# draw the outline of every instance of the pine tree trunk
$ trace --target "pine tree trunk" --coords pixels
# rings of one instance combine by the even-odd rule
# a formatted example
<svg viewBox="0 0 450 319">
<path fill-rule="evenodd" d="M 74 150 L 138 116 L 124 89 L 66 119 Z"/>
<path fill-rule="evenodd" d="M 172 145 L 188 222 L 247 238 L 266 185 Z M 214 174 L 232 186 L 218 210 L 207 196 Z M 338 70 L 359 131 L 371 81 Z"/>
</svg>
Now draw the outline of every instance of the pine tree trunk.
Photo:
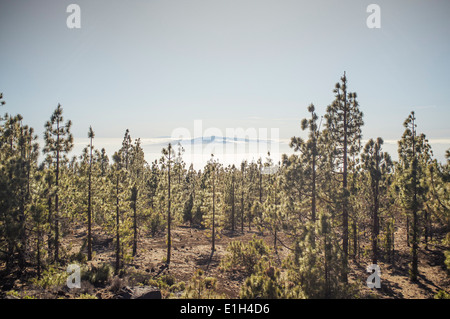
<svg viewBox="0 0 450 319">
<path fill-rule="evenodd" d="M 19 221 L 20 228 L 19 230 L 19 234 L 18 238 L 20 243 L 18 246 L 18 255 L 19 267 L 22 272 L 25 268 L 26 261 L 25 258 L 25 253 L 27 249 L 26 241 L 25 222 L 25 210 L 24 203 L 25 205 L 25 200 L 24 196 L 20 196 L 22 197 L 20 206 Z"/>
<path fill-rule="evenodd" d="M 392 218 L 392 228 L 391 232 L 392 236 L 392 250 L 391 255 L 392 257 L 391 262 L 394 266 L 395 260 L 395 221 L 393 217 Z"/>
<path fill-rule="evenodd" d="M 135 184 L 132 190 L 132 198 L 133 218 L 133 240 L 132 255 L 134 258 L 137 254 L 137 239 L 138 235 L 137 216 L 137 210 L 138 192 L 137 185 Z"/>
<path fill-rule="evenodd" d="M 119 199 L 119 176 L 118 174 L 116 181 L 116 265 L 115 270 L 116 276 L 119 272 L 120 268 L 120 232 L 119 234 L 120 228 L 120 220 L 119 216 L 120 212 Z"/>
<path fill-rule="evenodd" d="M 413 182 L 413 227 L 413 233 L 412 254 L 411 277 L 411 281 L 417 281 L 418 271 L 418 226 L 419 228 L 418 221 L 418 211 L 417 190 L 417 186 L 418 182 L 417 177 L 417 160 L 415 152 L 415 137 L 416 139 L 414 122 L 413 120 L 413 144 L 412 146 L 414 159 L 413 160 L 412 168 Z"/>
<path fill-rule="evenodd" d="M 372 251 L 373 255 L 372 262 L 373 264 L 377 264 L 378 258 L 378 245 L 377 247 L 379 232 L 379 219 L 378 215 L 379 207 L 379 181 L 378 177 L 375 177 L 374 198 L 373 224 L 372 239 Z M 375 157 L 376 155 L 376 170 L 378 173 L 379 169 L 379 163 L 378 159 L 379 157 L 378 152 L 378 148 Z"/>
<path fill-rule="evenodd" d="M 407 216 L 406 221 L 406 225 L 407 241 L 406 239 L 407 243 L 407 246 L 410 247 L 410 225 L 409 216 Z"/>
<path fill-rule="evenodd" d="M 135 196 L 133 204 L 133 244 L 132 255 L 133 257 L 137 255 L 137 189 L 135 195 Z"/>
<path fill-rule="evenodd" d="M 48 205 L 48 217 L 49 233 L 47 238 L 48 254 L 50 256 L 52 252 L 52 245 L 53 247 L 52 238 L 52 227 L 53 223 L 52 216 L 53 218 L 52 209 L 52 197 L 49 195 L 47 203 Z M 49 183 L 49 191 L 51 186 L 50 185 L 50 180 Z"/>
<path fill-rule="evenodd" d="M 353 259 L 356 259 L 358 250 L 357 249 L 358 242 L 357 233 L 357 225 L 356 220 L 352 222 L 353 238 Z"/>
<path fill-rule="evenodd" d="M 411 278 L 412 282 L 417 280 L 418 272 L 418 215 L 416 210 L 414 210 L 413 215 L 413 233 L 412 254 L 412 261 Z"/>
<path fill-rule="evenodd" d="M 274 250 L 276 254 L 278 254 L 277 247 L 277 230 L 275 225 L 274 230 Z"/>
<path fill-rule="evenodd" d="M 259 182 L 259 201 L 261 205 L 262 203 L 262 169 L 260 166 Z"/>
<path fill-rule="evenodd" d="M 241 197 L 241 232 L 244 233 L 244 193 L 242 190 Z"/>
<path fill-rule="evenodd" d="M 325 298 L 328 298 L 330 295 L 330 288 L 329 277 L 328 262 L 327 243 L 327 235 L 325 232 L 324 237 L 324 266 L 325 284 Z"/>
<path fill-rule="evenodd" d="M 433 239 L 433 232 L 432 217 L 432 216 L 430 211 L 429 220 L 429 227 L 428 225 L 429 233 L 430 241 L 434 240 Z"/>
<path fill-rule="evenodd" d="M 213 210 L 212 227 L 212 240 L 211 257 L 215 250 L 215 173 L 214 171 L 213 180 Z"/>
<path fill-rule="evenodd" d="M 424 231 L 425 249 L 428 250 L 428 245 L 429 227 L 429 220 L 428 222 L 429 216 L 429 211 L 428 206 L 425 210 L 425 214 Z"/>
<path fill-rule="evenodd" d="M 167 266 L 169 266 L 171 257 L 171 161 L 171 149 L 169 149 L 168 168 L 168 216 L 167 225 L 168 229 L 167 238 L 167 255 L 166 260 Z"/>
<path fill-rule="evenodd" d="M 231 224 L 232 232 L 236 231 L 235 230 L 235 198 L 234 181 L 234 176 L 232 178 L 232 211 Z M 234 174 L 234 172 L 232 173 Z"/>
<path fill-rule="evenodd" d="M 58 263 L 59 259 L 59 121 L 57 127 L 58 131 L 57 140 L 57 145 L 56 166 L 56 175 L 55 184 L 56 188 L 55 201 L 55 217 L 54 215 L 55 221 L 55 252 L 54 259 L 55 263 Z"/>
<path fill-rule="evenodd" d="M 343 239 L 343 266 L 342 281 L 347 284 L 348 281 L 348 234 L 348 219 L 347 196 L 347 144 L 348 146 L 347 135 L 348 126 L 347 119 L 347 101 L 346 90 L 344 90 L 344 129 L 343 160 L 343 194 L 344 192 L 343 211 L 342 215 L 343 221 Z"/>
<path fill-rule="evenodd" d="M 313 225 L 313 226 L 315 230 L 316 214 L 316 157 L 314 153 L 313 155 L 312 162 L 312 185 L 311 212 L 311 218 Z M 315 247 L 315 233 L 313 230 L 311 241 L 312 239 L 312 247 Z M 312 151 L 315 153 L 315 149 Z"/>
<path fill-rule="evenodd" d="M 41 235 L 40 226 L 38 221 L 37 226 L 37 241 L 36 248 L 37 256 L 36 254 L 37 264 L 37 276 L 39 280 L 41 277 L 41 261 L 40 250 L 41 242 L 40 244 Z"/>
<path fill-rule="evenodd" d="M 92 260 L 92 244 L 91 221 L 91 214 L 92 216 L 91 209 L 91 185 L 92 165 L 92 141 L 91 139 L 90 159 L 89 169 L 88 186 L 88 236 L 87 241 L 88 241 L 87 245 L 88 249 L 88 254 L 87 259 L 88 261 Z"/>
</svg>

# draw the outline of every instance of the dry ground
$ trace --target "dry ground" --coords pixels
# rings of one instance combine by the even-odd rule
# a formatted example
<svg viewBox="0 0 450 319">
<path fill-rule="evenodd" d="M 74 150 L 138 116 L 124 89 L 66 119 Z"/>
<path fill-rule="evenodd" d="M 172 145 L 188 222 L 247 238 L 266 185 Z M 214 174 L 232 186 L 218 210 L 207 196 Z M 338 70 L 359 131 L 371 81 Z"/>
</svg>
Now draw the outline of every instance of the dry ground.
<svg viewBox="0 0 450 319">
<path fill-rule="evenodd" d="M 203 269 L 207 275 L 217 278 L 217 291 L 229 298 L 238 298 L 240 288 L 245 278 L 238 272 L 232 273 L 219 271 L 220 260 L 226 253 L 226 247 L 233 240 L 249 241 L 254 236 L 261 238 L 271 247 L 274 239 L 269 235 L 261 236 L 254 231 L 237 232 L 233 234 L 224 232 L 216 241 L 216 250 L 211 260 L 211 240 L 205 230 L 179 226 L 172 230 L 173 244 L 171 262 L 168 270 L 163 267 L 166 254 L 166 236 L 161 234 L 153 238 L 142 236 L 138 244 L 138 253 L 133 262 L 126 265 L 126 276 L 132 276 L 136 277 L 157 278 L 165 274 L 171 274 L 178 281 L 188 282 L 197 269 Z M 350 272 L 349 279 L 351 284 L 357 285 L 359 298 L 370 298 L 425 299 L 432 298 L 440 289 L 450 293 L 450 278 L 446 272 L 444 262 L 444 254 L 445 248 L 438 245 L 429 245 L 428 250 L 421 245 L 419 256 L 419 280 L 413 284 L 408 277 L 408 273 L 410 258 L 410 249 L 406 244 L 404 228 L 399 228 L 395 237 L 396 254 L 394 263 L 378 262 L 381 269 L 381 289 L 369 289 L 366 285 L 368 274 L 365 269 L 371 262 L 368 256 L 350 260 Z M 47 291 L 37 290 L 31 287 L 27 276 L 23 276 L 19 279 L 13 278 L 18 274 L 5 274 L 3 271 L 0 275 L 0 286 L 4 292 L 1 296 L 5 297 L 5 291 L 11 290 L 26 291 L 26 295 L 31 295 L 41 298 L 52 298 L 57 297 L 70 298 L 75 297 L 67 289 Z M 88 263 L 95 266 L 105 262 L 114 265 L 115 255 L 113 240 L 98 228 L 93 230 L 94 235 L 93 246 L 95 253 L 94 260 Z M 80 226 L 75 228 L 74 232 L 65 237 L 64 244 L 74 252 L 79 251 L 86 234 L 85 228 Z M 108 287 L 93 287 L 89 287 L 89 293 L 95 295 L 99 298 L 110 298 L 114 296 Z M 280 261 L 289 254 L 289 250 L 280 245 L 276 259 Z"/>
</svg>

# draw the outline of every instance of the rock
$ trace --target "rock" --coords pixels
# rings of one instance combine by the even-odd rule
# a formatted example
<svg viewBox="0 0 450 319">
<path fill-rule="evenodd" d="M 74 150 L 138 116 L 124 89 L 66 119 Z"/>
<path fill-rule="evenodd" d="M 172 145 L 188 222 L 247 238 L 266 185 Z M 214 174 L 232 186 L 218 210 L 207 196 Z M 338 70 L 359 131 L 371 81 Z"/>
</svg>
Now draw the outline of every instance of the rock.
<svg viewBox="0 0 450 319">
<path fill-rule="evenodd" d="M 154 287 L 146 286 L 141 286 L 131 287 L 127 286 L 123 288 L 122 288 L 118 294 L 116 299 L 162 299 L 161 291 L 158 289 Z"/>
</svg>

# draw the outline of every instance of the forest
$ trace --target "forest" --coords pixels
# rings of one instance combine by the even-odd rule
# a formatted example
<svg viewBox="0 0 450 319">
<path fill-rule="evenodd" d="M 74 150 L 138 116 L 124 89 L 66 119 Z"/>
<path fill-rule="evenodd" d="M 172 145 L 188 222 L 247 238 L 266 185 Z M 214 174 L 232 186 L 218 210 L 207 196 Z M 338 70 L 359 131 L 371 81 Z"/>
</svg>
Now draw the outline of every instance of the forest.
<svg viewBox="0 0 450 319">
<path fill-rule="evenodd" d="M 293 136 L 290 143 L 293 153 L 276 161 L 269 155 L 256 161 L 226 166 L 213 156 L 202 169 L 196 170 L 183 160 L 184 149 L 179 145 L 169 144 L 162 149 L 160 159 L 147 163 L 140 139 L 131 137 L 132 129 L 124 131 L 122 146 L 111 156 L 95 146 L 95 127 L 87 128 L 88 144 L 79 155 L 69 157 L 75 141 L 71 132 L 72 122 L 64 117 L 63 107 L 59 104 L 44 125 L 44 145 L 38 145 L 34 129 L 26 125 L 21 115 L 8 114 L 7 92 L 1 95 L 0 140 L 0 298 L 87 298 L 100 299 L 115 298 L 127 287 L 152 287 L 161 292 L 162 298 L 250 298 L 313 299 L 344 298 L 450 298 L 450 149 L 446 151 L 446 163 L 436 160 L 425 134 L 419 130 L 420 120 L 413 111 L 405 115 L 404 132 L 398 141 L 398 161 L 383 150 L 383 138 L 374 136 L 363 141 L 364 118 L 356 93 L 349 90 L 345 73 L 332 88 L 334 96 L 323 115 L 317 114 L 314 104 L 307 106 L 308 116 L 299 120 L 299 134 L 306 133 L 306 138 Z M 373 264 L 381 268 L 381 288 L 368 289 L 366 267 Z M 81 266 L 81 288 L 69 289 L 66 283 L 70 263 Z"/>
</svg>

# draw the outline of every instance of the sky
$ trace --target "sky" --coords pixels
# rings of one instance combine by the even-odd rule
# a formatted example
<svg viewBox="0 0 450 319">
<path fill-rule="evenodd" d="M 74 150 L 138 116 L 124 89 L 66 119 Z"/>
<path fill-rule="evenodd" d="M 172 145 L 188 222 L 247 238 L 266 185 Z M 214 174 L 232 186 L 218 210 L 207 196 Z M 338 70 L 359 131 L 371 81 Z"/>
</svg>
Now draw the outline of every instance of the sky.
<svg viewBox="0 0 450 319">
<path fill-rule="evenodd" d="M 73 122 L 72 132 L 77 146 L 85 145 L 89 125 L 96 133 L 95 146 L 118 145 L 127 128 L 133 138 L 151 139 L 171 136 L 175 129 L 184 128 L 194 133 L 194 120 L 201 120 L 204 129 L 211 127 L 225 134 L 227 128 L 279 129 L 279 139 L 287 141 L 291 136 L 305 136 L 300 127 L 301 119 L 308 116 L 307 107 L 312 102 L 321 116 L 333 99 L 333 88 L 345 71 L 350 91 L 356 92 L 364 116 L 363 139 L 382 137 L 389 152 L 396 152 L 396 142 L 404 131 L 402 124 L 412 110 L 416 113 L 418 129 L 428 137 L 439 160 L 444 160 L 445 149 L 450 148 L 450 39 L 450 0 L 327 0 L 311 1 L 289 0 L 94 0 L 41 0 L 0 0 L 0 89 L 7 103 L 0 113 L 22 114 L 25 123 L 33 127 L 41 138 L 45 123 L 59 103 L 63 106 L 65 118 Z M 68 29 L 66 8 L 71 3 L 79 4 L 81 28 Z M 370 14 L 366 9 L 372 2 L 380 7 L 380 28 L 368 28 L 366 21 Z"/>
</svg>

